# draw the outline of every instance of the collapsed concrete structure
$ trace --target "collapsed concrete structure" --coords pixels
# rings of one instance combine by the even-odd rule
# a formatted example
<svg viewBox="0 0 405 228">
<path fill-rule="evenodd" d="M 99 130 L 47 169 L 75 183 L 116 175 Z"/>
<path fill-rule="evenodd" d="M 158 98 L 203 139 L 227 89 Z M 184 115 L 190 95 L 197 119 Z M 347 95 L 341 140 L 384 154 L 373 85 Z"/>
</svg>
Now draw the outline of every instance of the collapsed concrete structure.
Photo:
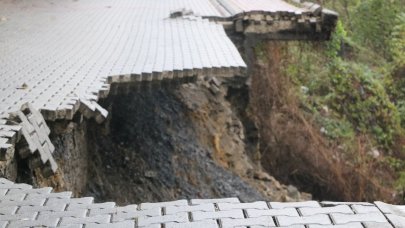
<svg viewBox="0 0 405 228">
<path fill-rule="evenodd" d="M 28 150 L 43 162 L 45 175 L 50 175 L 57 170 L 57 166 L 52 157 L 53 147 L 47 138 L 49 131 L 44 120 L 72 119 L 75 113 L 79 111 L 87 118 L 95 118 L 100 124 L 109 113 L 97 103 L 98 99 L 108 96 L 112 84 L 116 85 L 148 81 L 177 80 L 186 78 L 215 76 L 222 77 L 245 76 L 246 65 L 235 46 L 226 34 L 225 28 L 229 33 L 239 33 L 243 35 L 258 35 L 271 39 L 327 39 L 333 29 L 338 15 L 315 4 L 308 3 L 299 8 L 280 0 L 256 0 L 252 2 L 240 0 L 157 1 L 123 1 L 114 2 L 106 0 L 102 1 L 60 2 L 42 5 L 25 10 L 5 2 L 0 10 L 8 22 L 1 25 L 1 36 L 0 77 L 2 81 L 0 93 L 0 139 L 1 157 L 4 159 L 14 153 L 16 141 L 22 138 L 27 142 L 27 148 L 20 151 L 23 157 L 29 156 Z"/>
<path fill-rule="evenodd" d="M 141 82 L 149 83 L 186 80 L 208 77 L 246 77 L 247 66 L 240 53 L 227 34 L 244 38 L 288 40 L 323 40 L 329 38 L 337 20 L 337 14 L 312 3 L 292 5 L 280 0 L 170 0 L 166 1 L 118 0 L 79 0 L 81 1 L 36 2 L 34 7 L 26 8 L 22 2 L 19 6 L 7 1 L 0 3 L 0 43 L 0 148 L 1 170 L 5 172 L 17 153 L 20 158 L 30 160 L 30 169 L 41 168 L 43 176 L 51 176 L 57 171 L 58 165 L 52 155 L 54 147 L 48 136 L 50 132 L 46 121 L 71 120 L 78 113 L 87 118 L 93 118 L 101 124 L 109 113 L 96 102 L 112 93 L 120 93 Z M 1 197 L 1 225 L 8 227 L 35 226 L 122 227 L 178 227 L 277 226 L 316 227 L 320 225 L 362 227 L 401 227 L 404 221 L 402 208 L 383 204 L 351 203 L 340 205 L 334 203 L 319 204 L 314 202 L 291 204 L 264 203 L 242 204 L 236 199 L 178 201 L 169 203 L 132 205 L 125 207 L 115 207 L 114 203 L 94 204 L 90 198 L 71 199 L 69 193 L 52 193 L 50 188 L 33 190 L 30 186 L 1 179 L 0 183 Z"/>
</svg>

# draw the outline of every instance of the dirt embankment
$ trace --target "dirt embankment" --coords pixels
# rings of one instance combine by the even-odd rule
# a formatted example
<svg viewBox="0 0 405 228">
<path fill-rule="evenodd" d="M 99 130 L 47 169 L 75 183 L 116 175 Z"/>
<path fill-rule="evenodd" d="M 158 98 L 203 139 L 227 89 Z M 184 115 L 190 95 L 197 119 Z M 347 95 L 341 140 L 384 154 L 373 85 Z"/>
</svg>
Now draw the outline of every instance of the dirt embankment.
<svg viewBox="0 0 405 228">
<path fill-rule="evenodd" d="M 246 140 L 244 126 L 225 97 L 227 89 L 215 81 L 200 81 L 195 84 L 185 84 L 165 88 L 134 91 L 127 95 L 113 96 L 103 102 L 103 106 L 110 107 L 111 116 L 105 131 L 100 130 L 100 126 L 89 126 L 89 155 L 92 159 L 89 163 L 89 181 L 87 194 L 94 196 L 100 200 L 114 200 L 121 204 L 134 203 L 149 201 L 163 201 L 188 198 L 238 197 L 244 201 L 250 201 L 267 199 L 281 201 L 307 199 L 308 195 L 303 196 L 293 187 L 282 186 L 272 177 L 255 166 L 246 152 Z"/>
<path fill-rule="evenodd" d="M 353 165 L 352 161 L 344 157 L 344 151 L 327 141 L 321 133 L 318 126 L 312 121 L 312 117 L 301 108 L 297 92 L 297 86 L 292 83 L 287 75 L 282 70 L 288 60 L 287 51 L 289 42 L 267 42 L 262 45 L 252 67 L 250 94 L 250 108 L 249 112 L 253 119 L 256 119 L 260 134 L 260 149 L 262 166 L 279 180 L 285 183 L 294 184 L 304 191 L 311 192 L 317 200 L 370 201 L 381 199 L 388 201 L 394 201 L 394 192 L 382 183 L 381 179 L 385 174 L 374 171 L 383 169 L 367 165 L 365 153 L 360 136 L 355 159 L 360 159 L 358 165 Z"/>
</svg>

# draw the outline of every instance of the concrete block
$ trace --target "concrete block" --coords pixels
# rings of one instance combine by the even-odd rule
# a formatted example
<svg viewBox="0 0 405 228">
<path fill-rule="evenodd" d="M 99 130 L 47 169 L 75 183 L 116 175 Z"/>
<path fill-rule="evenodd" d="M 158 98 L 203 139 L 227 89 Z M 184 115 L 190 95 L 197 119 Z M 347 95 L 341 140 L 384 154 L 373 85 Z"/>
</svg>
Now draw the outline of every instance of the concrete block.
<svg viewBox="0 0 405 228">
<path fill-rule="evenodd" d="M 240 203 L 239 199 L 237 198 L 222 198 L 220 199 L 191 199 L 190 201 L 192 205 L 206 204 L 211 203 Z"/>
<path fill-rule="evenodd" d="M 181 212 L 193 212 L 198 211 L 211 212 L 215 212 L 215 208 L 214 204 L 198 204 L 200 205 L 182 206 L 168 206 L 165 208 L 165 212 L 167 215 L 174 214 Z"/>
<path fill-rule="evenodd" d="M 321 207 L 319 203 L 315 201 L 307 201 L 305 202 L 271 202 L 269 203 L 271 208 L 274 209 L 292 208 L 303 208 L 307 207 L 312 208 L 319 208 Z"/>
<path fill-rule="evenodd" d="M 241 203 L 237 204 L 233 203 L 218 203 L 218 208 L 222 211 L 230 210 L 235 209 L 255 209 L 264 210 L 268 210 L 269 208 L 266 202 L 262 201 L 258 202 L 248 203 Z"/>
<path fill-rule="evenodd" d="M 138 220 L 138 226 L 142 227 L 143 226 L 148 226 L 156 224 L 168 223 L 171 222 L 180 223 L 184 223 L 189 221 L 188 217 L 188 213 L 176 213 L 178 214 L 169 215 L 154 217 L 139 217 Z"/>
<path fill-rule="evenodd" d="M 277 216 L 276 218 L 280 226 L 302 225 L 316 224 L 325 225 L 331 225 L 332 223 L 328 215 L 320 214 L 316 215 L 300 217 L 281 216 Z"/>
<path fill-rule="evenodd" d="M 206 221 L 193 222 L 181 223 L 175 223 L 173 222 L 165 223 L 165 228 L 203 228 L 220 228 L 215 220 L 208 220 Z"/>
<path fill-rule="evenodd" d="M 315 208 L 300 208 L 299 210 L 303 216 L 307 216 L 319 214 L 341 213 L 344 214 L 354 214 L 353 210 L 347 205 L 338 205 L 336 206 L 329 207 Z"/>
<path fill-rule="evenodd" d="M 230 210 L 228 211 L 223 211 L 211 212 L 207 212 L 197 211 L 192 213 L 193 220 L 196 221 L 201 221 L 211 219 L 218 219 L 227 218 L 236 219 L 240 219 L 244 218 L 244 215 L 242 210 Z"/>
<path fill-rule="evenodd" d="M 331 217 L 335 224 L 345 224 L 351 222 L 376 222 L 383 223 L 387 221 L 383 214 L 381 213 L 358 214 L 350 215 L 346 214 L 342 214 L 330 213 Z"/>
<path fill-rule="evenodd" d="M 270 227 L 274 227 L 276 226 L 272 218 L 273 217 L 259 217 L 257 218 L 237 219 L 226 219 L 228 218 L 221 219 L 221 223 L 223 228 L 240 227 L 249 226 L 257 226 Z"/>
<path fill-rule="evenodd" d="M 164 202 L 156 203 L 144 203 L 140 204 L 140 206 L 141 210 L 155 208 L 160 208 L 170 206 L 187 206 L 188 204 L 187 200 L 179 200 L 177 201 Z"/>
</svg>

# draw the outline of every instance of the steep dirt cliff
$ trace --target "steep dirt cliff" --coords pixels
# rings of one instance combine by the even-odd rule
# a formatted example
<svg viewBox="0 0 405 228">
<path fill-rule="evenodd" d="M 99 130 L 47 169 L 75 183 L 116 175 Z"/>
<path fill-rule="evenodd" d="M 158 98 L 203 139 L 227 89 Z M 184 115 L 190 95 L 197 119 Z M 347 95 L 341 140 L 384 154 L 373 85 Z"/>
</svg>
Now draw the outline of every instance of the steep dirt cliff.
<svg viewBox="0 0 405 228">
<path fill-rule="evenodd" d="M 231 105 L 226 99 L 227 87 L 217 80 L 210 80 L 187 84 L 167 86 L 159 88 L 141 88 L 128 94 L 112 96 L 102 102 L 103 106 L 110 108 L 110 120 L 103 126 L 93 124 L 89 126 L 89 181 L 86 195 L 91 195 L 100 200 L 114 200 L 121 204 L 151 201 L 162 201 L 186 198 L 238 197 L 244 201 L 267 199 L 283 201 L 309 198 L 308 194 L 303 196 L 295 188 L 283 186 L 253 163 L 246 152 L 247 140 L 244 126 Z"/>
</svg>

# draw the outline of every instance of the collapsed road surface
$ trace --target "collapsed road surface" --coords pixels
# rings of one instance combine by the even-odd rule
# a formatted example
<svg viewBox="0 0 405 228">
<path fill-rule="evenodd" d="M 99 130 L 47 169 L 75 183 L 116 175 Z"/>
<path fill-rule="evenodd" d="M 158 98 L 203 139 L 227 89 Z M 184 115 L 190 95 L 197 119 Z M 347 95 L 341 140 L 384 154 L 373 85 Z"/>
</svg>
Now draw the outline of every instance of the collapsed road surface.
<svg viewBox="0 0 405 228">
<path fill-rule="evenodd" d="M 0 170 L 3 176 L 13 179 L 7 174 L 15 168 L 16 158 L 30 160 L 29 169 L 39 169 L 44 177 L 52 178 L 60 166 L 53 156 L 55 148 L 49 137 L 52 130 L 48 126 L 50 122 L 74 119 L 77 113 L 102 123 L 108 115 L 108 111 L 96 102 L 112 93 L 120 93 L 131 85 L 142 82 L 178 81 L 210 77 L 227 78 L 248 76 L 248 69 L 237 48 L 227 35 L 249 38 L 290 40 L 295 39 L 328 39 L 337 19 L 336 14 L 315 4 L 305 3 L 295 6 L 280 0 L 123 0 L 33 1 L 29 2 L 5 0 L 0 3 Z M 378 203 L 318 203 L 313 201 L 301 203 L 240 203 L 238 199 L 198 200 L 181 200 L 173 202 L 133 205 L 117 208 L 114 203 L 94 204 L 92 198 L 71 198 L 68 192 L 51 193 L 51 188 L 34 189 L 29 185 L 1 179 L 0 184 L 0 226 L 5 227 L 50 226 L 73 227 L 186 227 L 194 226 L 209 227 L 259 226 L 310 227 L 328 226 L 341 227 L 404 227 L 403 207 Z"/>
</svg>

